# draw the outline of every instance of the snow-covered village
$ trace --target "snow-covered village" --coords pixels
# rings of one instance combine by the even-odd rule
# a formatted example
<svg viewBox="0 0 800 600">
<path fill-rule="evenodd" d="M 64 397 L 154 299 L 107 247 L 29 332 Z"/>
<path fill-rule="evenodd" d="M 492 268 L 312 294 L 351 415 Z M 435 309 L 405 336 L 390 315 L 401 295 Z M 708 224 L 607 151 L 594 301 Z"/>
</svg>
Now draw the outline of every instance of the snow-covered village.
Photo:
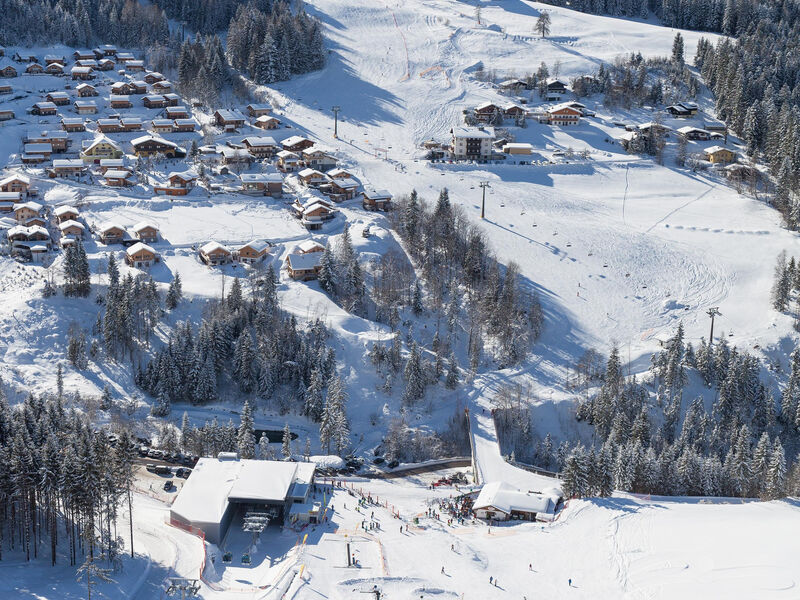
<svg viewBox="0 0 800 600">
<path fill-rule="evenodd" d="M 800 4 L 757 0 L 551 0 L 0 0 L 0 600 L 156 599 L 181 598 L 276 600 L 795 599 L 800 593 L 800 56 Z"/>
</svg>

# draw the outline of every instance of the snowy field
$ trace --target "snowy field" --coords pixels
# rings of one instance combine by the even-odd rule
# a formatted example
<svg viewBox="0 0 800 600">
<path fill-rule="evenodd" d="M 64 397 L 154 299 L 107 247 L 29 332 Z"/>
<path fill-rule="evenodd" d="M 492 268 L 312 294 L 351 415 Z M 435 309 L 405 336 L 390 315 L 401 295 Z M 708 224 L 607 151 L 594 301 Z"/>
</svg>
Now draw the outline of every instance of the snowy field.
<svg viewBox="0 0 800 600">
<path fill-rule="evenodd" d="M 235 521 L 222 547 L 208 546 L 201 598 L 272 600 L 288 585 L 287 598 L 353 600 L 377 585 L 388 599 L 407 598 L 548 598 L 669 599 L 673 598 L 796 599 L 800 575 L 795 558 L 800 550 L 798 537 L 786 535 L 786 526 L 800 518 L 800 505 L 792 501 L 766 503 L 713 500 L 621 497 L 600 500 L 571 502 L 555 523 L 476 524 L 448 525 L 443 512 L 441 521 L 427 516 L 427 509 L 459 492 L 452 486 L 428 490 L 428 484 L 442 476 L 438 473 L 402 480 L 349 482 L 356 494 L 370 495 L 381 504 L 357 508 L 357 497 L 343 490 L 324 491 L 329 522 L 299 530 L 269 528 L 251 549 L 251 535 L 240 531 Z M 166 524 L 167 508 L 146 497 L 137 495 L 134 511 L 137 515 L 136 549 L 149 555 L 126 561 L 126 572 L 116 575 L 117 584 L 100 588 L 107 598 L 162 598 L 160 585 L 166 576 L 198 577 L 204 560 L 200 539 Z M 44 577 L 29 578 L 30 567 L 5 557 L 0 566 L 0 596 L 15 597 L 78 599 L 85 592 L 65 568 L 43 571 Z M 347 568 L 345 544 L 349 541 L 359 567 Z M 377 521 L 381 528 L 364 531 L 361 523 Z M 249 551 L 253 564 L 243 565 L 240 556 Z M 221 555 L 230 550 L 233 561 L 223 565 Z M 305 547 L 297 547 L 307 533 Z M 489 576 L 499 585 L 489 585 Z"/>
</svg>

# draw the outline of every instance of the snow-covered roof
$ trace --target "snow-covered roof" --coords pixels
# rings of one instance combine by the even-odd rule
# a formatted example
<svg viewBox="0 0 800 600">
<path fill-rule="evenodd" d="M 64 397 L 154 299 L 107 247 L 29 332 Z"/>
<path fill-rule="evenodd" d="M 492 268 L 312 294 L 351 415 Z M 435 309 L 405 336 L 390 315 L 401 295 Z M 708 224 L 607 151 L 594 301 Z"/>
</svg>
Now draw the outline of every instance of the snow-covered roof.
<svg viewBox="0 0 800 600">
<path fill-rule="evenodd" d="M 731 150 L 722 146 L 716 145 L 704 149 L 704 153 L 707 154 L 712 154 L 720 151 L 724 151 L 735 152 Z"/>
<path fill-rule="evenodd" d="M 352 175 L 346 170 L 342 168 L 336 168 L 331 169 L 326 174 L 331 177 L 336 177 L 342 175 L 344 175 L 351 179 Z"/>
<path fill-rule="evenodd" d="M 34 212 L 38 213 L 42 210 L 42 205 L 36 202 L 30 201 L 15 205 L 14 212 L 21 209 L 26 208 Z"/>
<path fill-rule="evenodd" d="M 561 110 L 568 109 L 572 110 L 576 112 L 580 113 L 580 110 L 574 106 L 571 102 L 565 102 L 563 103 L 557 104 L 549 108 L 546 112 L 550 113 Z"/>
<path fill-rule="evenodd" d="M 160 137 L 147 134 L 131 140 L 131 145 L 136 146 L 149 141 L 153 141 L 173 147 L 177 147 L 177 144 Z"/>
<path fill-rule="evenodd" d="M 84 164 L 82 160 L 78 159 L 54 159 L 52 162 L 54 168 L 83 168 Z"/>
<path fill-rule="evenodd" d="M 266 136 L 250 136 L 243 139 L 242 142 L 248 145 L 253 146 L 260 147 L 277 146 L 276 141 L 272 137 Z"/>
<path fill-rule="evenodd" d="M 122 167 L 124 164 L 124 158 L 114 158 L 108 159 L 101 159 L 99 163 L 101 167 Z"/>
<path fill-rule="evenodd" d="M 64 98 L 68 98 L 69 96 L 66 92 L 60 91 L 55 91 L 57 92 L 52 92 L 48 94 L 49 97 L 54 98 L 62 99 Z"/>
<path fill-rule="evenodd" d="M 107 179 L 125 179 L 129 177 L 131 173 L 127 170 L 123 169 L 110 169 L 105 172 L 104 177 Z"/>
<path fill-rule="evenodd" d="M 284 146 L 293 146 L 299 143 L 306 141 L 311 141 L 306 138 L 301 136 L 292 136 L 281 141 Z"/>
<path fill-rule="evenodd" d="M 98 228 L 101 233 L 104 233 L 116 229 L 124 231 L 124 228 L 117 223 L 109 221 L 102 224 Z"/>
<path fill-rule="evenodd" d="M 191 170 L 187 170 L 179 172 L 175 171 L 168 174 L 168 179 L 172 179 L 174 177 L 181 179 L 188 182 L 197 179 L 198 175 L 196 172 L 190 169 Z"/>
<path fill-rule="evenodd" d="M 358 181 L 352 178 L 345 178 L 335 179 L 331 181 L 331 184 L 336 186 L 342 189 L 355 189 L 360 185 Z"/>
<path fill-rule="evenodd" d="M 309 478 L 306 471 L 310 468 L 313 476 L 314 463 L 299 463 L 275 461 L 221 458 L 201 458 L 195 466 L 191 475 L 186 481 L 171 508 L 173 513 L 192 523 L 219 523 L 228 507 L 229 499 L 241 501 L 284 502 L 289 495 L 290 488 L 295 482 L 302 483 Z M 312 465 L 301 469 L 300 465 Z"/>
<path fill-rule="evenodd" d="M 272 106 L 270 104 L 260 103 L 252 103 L 247 106 L 248 109 L 257 110 L 255 111 L 262 110 L 272 110 Z"/>
<path fill-rule="evenodd" d="M 677 128 L 677 132 L 684 135 L 693 132 L 699 132 L 709 134 L 707 130 L 691 126 L 685 126 L 678 129 Z"/>
<path fill-rule="evenodd" d="M 298 172 L 298 176 L 302 178 L 313 177 L 319 177 L 324 179 L 325 175 L 321 172 L 317 170 L 310 168 L 305 168 Z"/>
<path fill-rule="evenodd" d="M 244 248 L 249 248 L 257 252 L 261 252 L 269 248 L 269 243 L 264 240 L 259 239 L 255 239 L 239 247 L 240 250 Z"/>
<path fill-rule="evenodd" d="M 60 223 L 59 226 L 60 230 L 63 231 L 66 229 L 73 227 L 77 227 L 82 230 L 85 229 L 84 225 L 77 221 L 73 220 L 67 220 Z"/>
<path fill-rule="evenodd" d="M 21 181 L 26 185 L 30 185 L 30 178 L 24 175 L 18 174 L 13 174 L 0 180 L 0 187 L 14 181 Z"/>
<path fill-rule="evenodd" d="M 495 135 L 494 129 L 490 127 L 481 127 L 459 126 L 452 129 L 452 133 L 455 138 L 484 139 L 494 139 Z"/>
<path fill-rule="evenodd" d="M 318 242 L 312 239 L 310 239 L 302 242 L 295 247 L 302 253 L 306 253 L 320 251 L 324 251 L 324 246 Z"/>
<path fill-rule="evenodd" d="M 320 262 L 323 254 L 319 252 L 309 252 L 311 253 L 297 254 L 289 254 L 287 257 L 288 266 L 293 270 L 310 270 L 320 265 Z"/>
<path fill-rule="evenodd" d="M 484 110 L 490 108 L 499 108 L 498 105 L 493 102 L 489 101 L 487 101 L 480 104 L 475 107 L 475 110 L 479 111 Z"/>
<path fill-rule="evenodd" d="M 268 122 L 275 121 L 280 122 L 280 121 L 277 117 L 270 115 L 262 115 L 255 119 L 256 122 Z"/>
<path fill-rule="evenodd" d="M 266 183 L 271 182 L 282 182 L 283 178 L 280 173 L 273 172 L 271 173 L 261 173 L 253 174 L 245 173 L 240 175 L 241 181 L 244 182 L 262 182 Z"/>
<path fill-rule="evenodd" d="M 49 143 L 29 143 L 24 145 L 24 151 L 26 154 L 47 153 L 52 153 L 52 145 Z"/>
<path fill-rule="evenodd" d="M 276 156 L 279 158 L 286 159 L 288 158 L 299 159 L 299 155 L 297 153 L 287 150 L 282 150 L 278 152 L 277 152 Z"/>
<path fill-rule="evenodd" d="M 514 511 L 537 513 L 547 513 L 551 514 L 555 512 L 555 505 L 558 499 L 548 495 L 519 491 L 503 481 L 494 481 L 484 485 L 473 505 L 473 510 L 485 508 L 493 508 L 508 514 Z"/>
<path fill-rule="evenodd" d="M 392 196 L 390 192 L 384 189 L 377 190 L 365 190 L 364 194 L 368 199 L 378 200 L 382 199 L 391 200 Z"/>
<path fill-rule="evenodd" d="M 142 242 L 138 242 L 127 248 L 126 252 L 128 256 L 132 256 L 139 252 L 144 251 L 154 254 L 157 252 L 150 246 Z"/>
<path fill-rule="evenodd" d="M 59 217 L 66 214 L 77 214 L 79 213 L 78 209 L 72 206 L 68 205 L 63 205 L 55 208 L 54 211 L 55 216 Z"/>
<path fill-rule="evenodd" d="M 118 144 L 112 140 L 104 136 L 99 137 L 94 139 L 88 146 L 84 148 L 84 152 L 88 152 L 100 144 L 104 143 L 108 144 L 112 147 L 117 150 L 121 150 Z"/>
<path fill-rule="evenodd" d="M 145 229 L 150 228 L 158 231 L 158 227 L 151 222 L 146 221 L 142 221 L 137 223 L 132 227 L 132 231 L 137 233 Z"/>
<path fill-rule="evenodd" d="M 532 150 L 533 146 L 529 143 L 515 142 L 511 142 L 503 144 L 503 149 Z"/>
<path fill-rule="evenodd" d="M 81 74 L 87 74 L 91 72 L 92 71 L 92 67 L 88 66 L 74 66 L 70 69 L 72 73 Z"/>
<path fill-rule="evenodd" d="M 218 242 L 214 241 L 210 241 L 200 247 L 200 251 L 204 254 L 208 254 L 215 251 L 221 250 L 226 253 L 230 254 L 230 249 Z"/>
<path fill-rule="evenodd" d="M 238 110 L 220 109 L 215 112 L 224 120 L 227 121 L 241 121 L 246 119 Z"/>
</svg>

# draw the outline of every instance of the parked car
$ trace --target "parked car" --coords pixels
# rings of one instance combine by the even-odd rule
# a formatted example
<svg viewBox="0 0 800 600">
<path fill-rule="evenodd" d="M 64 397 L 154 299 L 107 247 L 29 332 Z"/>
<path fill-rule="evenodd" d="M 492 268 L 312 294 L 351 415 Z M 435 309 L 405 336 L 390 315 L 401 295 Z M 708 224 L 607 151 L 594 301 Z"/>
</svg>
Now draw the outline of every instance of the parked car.
<svg viewBox="0 0 800 600">
<path fill-rule="evenodd" d="M 165 482 L 163 488 L 166 491 L 170 491 L 174 485 L 172 480 L 169 480 Z"/>
</svg>

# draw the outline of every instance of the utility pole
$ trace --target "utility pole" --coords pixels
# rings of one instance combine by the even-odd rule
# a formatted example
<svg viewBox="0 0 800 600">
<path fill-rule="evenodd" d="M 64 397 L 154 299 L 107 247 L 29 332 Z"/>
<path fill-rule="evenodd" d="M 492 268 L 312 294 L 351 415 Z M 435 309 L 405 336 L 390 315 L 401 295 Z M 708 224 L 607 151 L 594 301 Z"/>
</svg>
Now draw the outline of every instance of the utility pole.
<svg viewBox="0 0 800 600">
<path fill-rule="evenodd" d="M 490 186 L 488 181 L 483 181 L 478 184 L 482 189 L 482 194 L 481 215 L 481 219 L 485 219 L 485 198 L 486 188 Z"/>
<path fill-rule="evenodd" d="M 341 109 L 341 107 L 337 105 L 333 106 L 331 110 L 333 111 L 335 120 L 334 129 L 334 133 L 333 137 L 338 139 L 338 114 Z"/>
<path fill-rule="evenodd" d="M 713 345 L 713 338 L 714 324 L 715 316 L 720 316 L 721 314 L 718 309 L 718 307 L 711 307 L 707 312 L 708 316 L 710 316 L 711 320 L 710 336 L 709 341 L 709 346 Z"/>
</svg>

